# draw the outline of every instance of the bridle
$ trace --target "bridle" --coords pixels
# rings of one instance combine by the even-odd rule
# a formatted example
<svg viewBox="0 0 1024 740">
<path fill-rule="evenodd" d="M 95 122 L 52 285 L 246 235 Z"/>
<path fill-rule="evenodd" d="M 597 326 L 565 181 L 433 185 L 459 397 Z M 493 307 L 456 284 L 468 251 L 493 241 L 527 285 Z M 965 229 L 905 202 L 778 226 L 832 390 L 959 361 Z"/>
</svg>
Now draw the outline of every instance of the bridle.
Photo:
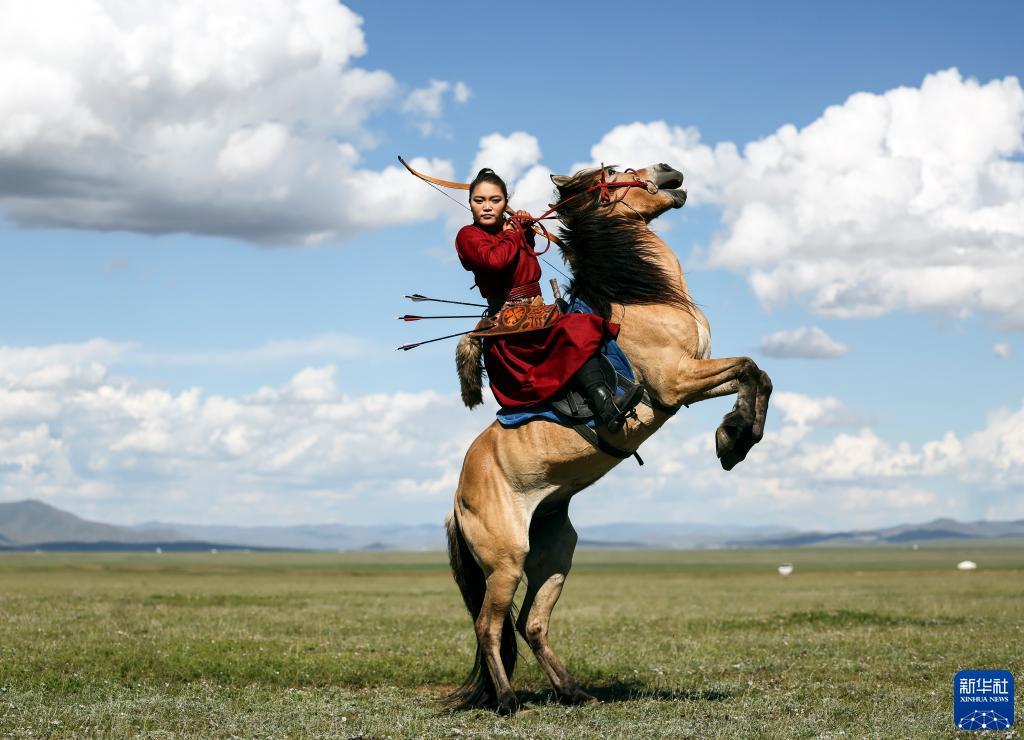
<svg viewBox="0 0 1024 740">
<path fill-rule="evenodd" d="M 634 179 L 627 181 L 608 181 L 607 176 L 607 170 L 602 162 L 600 170 L 601 176 L 598 183 L 587 188 L 580 192 L 553 205 L 540 216 L 530 220 L 539 227 L 541 233 L 546 237 L 547 242 L 542 250 L 534 250 L 534 254 L 540 255 L 545 253 L 554 239 L 542 223 L 545 219 L 557 218 L 554 213 L 568 203 L 596 191 L 600 191 L 597 208 L 607 206 L 613 208 L 616 204 L 621 203 L 640 215 L 634 208 L 623 201 L 629 189 L 635 187 L 642 187 L 648 192 L 655 195 L 658 191 L 657 185 L 652 180 L 641 180 L 634 169 L 630 168 L 625 171 L 633 174 Z M 513 223 L 515 228 L 522 229 L 522 225 L 514 215 L 509 218 Z M 614 200 L 610 191 L 614 189 L 621 189 L 623 194 Z"/>
<path fill-rule="evenodd" d="M 611 198 L 606 186 L 601 191 L 600 203 L 615 206 L 613 205 L 620 204 L 629 208 L 636 214 L 640 220 L 646 223 L 647 219 L 634 207 L 625 201 L 624 198 L 628 191 L 624 191 L 620 197 L 612 203 Z M 645 188 L 649 194 L 654 195 L 659 191 L 657 184 L 652 180 L 641 180 L 635 169 L 631 168 L 627 168 L 625 172 L 633 174 L 634 180 L 638 183 L 644 183 Z M 606 182 L 605 174 L 606 170 L 602 162 L 601 169 L 601 178 L 602 184 Z"/>
</svg>

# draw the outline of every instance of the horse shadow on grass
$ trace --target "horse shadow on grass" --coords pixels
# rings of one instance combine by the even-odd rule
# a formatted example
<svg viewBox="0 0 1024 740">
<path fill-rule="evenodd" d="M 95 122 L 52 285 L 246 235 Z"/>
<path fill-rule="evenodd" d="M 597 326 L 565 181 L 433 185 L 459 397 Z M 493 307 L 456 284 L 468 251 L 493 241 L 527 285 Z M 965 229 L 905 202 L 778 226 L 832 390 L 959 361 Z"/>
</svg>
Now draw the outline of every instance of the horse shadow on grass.
<svg viewBox="0 0 1024 740">
<path fill-rule="evenodd" d="M 614 703 L 649 700 L 669 702 L 690 701 L 702 701 L 721 702 L 733 697 L 735 692 L 718 688 L 654 688 L 638 682 L 614 681 L 608 683 L 584 686 L 584 690 L 603 703 Z M 517 692 L 517 697 L 521 705 L 540 705 L 559 702 L 552 689 L 532 691 L 526 690 Z"/>
</svg>

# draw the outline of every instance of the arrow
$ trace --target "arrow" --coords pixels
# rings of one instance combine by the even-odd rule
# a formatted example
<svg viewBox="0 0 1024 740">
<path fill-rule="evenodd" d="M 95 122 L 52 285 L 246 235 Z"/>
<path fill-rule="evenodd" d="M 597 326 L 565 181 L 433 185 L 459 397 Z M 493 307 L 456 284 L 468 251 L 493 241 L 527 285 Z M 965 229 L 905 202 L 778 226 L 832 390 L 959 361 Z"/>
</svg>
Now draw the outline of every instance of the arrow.
<svg viewBox="0 0 1024 740">
<path fill-rule="evenodd" d="M 400 350 L 407 351 L 420 346 L 426 344 L 471 333 L 473 330 L 466 331 L 437 338 L 416 343 L 404 345 L 396 348 L 396 351 Z"/>
<path fill-rule="evenodd" d="M 403 315 L 396 318 L 399 320 L 403 320 L 409 322 L 427 319 L 451 319 L 474 318 L 479 318 L 479 315 L 437 315 L 429 316 L 407 315 Z"/>
<path fill-rule="evenodd" d="M 425 301 L 461 305 L 484 308 L 488 308 L 487 304 L 480 304 L 458 301 L 443 299 L 430 298 L 417 293 L 415 293 L 404 297 L 417 302 L 423 302 Z"/>
</svg>

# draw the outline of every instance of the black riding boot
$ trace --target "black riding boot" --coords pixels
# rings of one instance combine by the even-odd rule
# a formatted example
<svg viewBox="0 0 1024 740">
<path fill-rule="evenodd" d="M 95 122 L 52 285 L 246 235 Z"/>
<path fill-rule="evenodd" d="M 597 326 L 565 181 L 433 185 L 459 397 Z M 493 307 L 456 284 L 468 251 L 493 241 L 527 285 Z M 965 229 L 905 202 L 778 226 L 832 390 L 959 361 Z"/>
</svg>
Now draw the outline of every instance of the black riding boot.
<svg viewBox="0 0 1024 740">
<path fill-rule="evenodd" d="M 618 432 L 622 427 L 629 412 L 642 400 L 644 389 L 639 383 L 619 398 L 615 397 L 614 390 L 607 385 L 598 357 L 594 356 L 587 360 L 577 373 L 576 377 L 584 389 L 590 405 L 597 419 L 612 433 Z"/>
</svg>

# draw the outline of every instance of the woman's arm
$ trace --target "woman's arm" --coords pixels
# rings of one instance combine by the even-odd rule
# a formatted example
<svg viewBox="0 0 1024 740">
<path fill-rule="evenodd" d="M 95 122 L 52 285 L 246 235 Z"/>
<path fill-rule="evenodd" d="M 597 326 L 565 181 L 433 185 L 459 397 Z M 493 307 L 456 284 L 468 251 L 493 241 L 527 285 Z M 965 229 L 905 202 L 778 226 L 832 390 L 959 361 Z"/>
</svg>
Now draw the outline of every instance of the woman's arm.
<svg viewBox="0 0 1024 740">
<path fill-rule="evenodd" d="M 461 228 L 456 238 L 456 249 L 461 262 L 467 270 L 482 271 L 499 271 L 513 264 L 518 257 L 523 238 L 517 230 L 504 230 L 496 234 L 491 234 L 479 228 L 468 226 Z"/>
</svg>

